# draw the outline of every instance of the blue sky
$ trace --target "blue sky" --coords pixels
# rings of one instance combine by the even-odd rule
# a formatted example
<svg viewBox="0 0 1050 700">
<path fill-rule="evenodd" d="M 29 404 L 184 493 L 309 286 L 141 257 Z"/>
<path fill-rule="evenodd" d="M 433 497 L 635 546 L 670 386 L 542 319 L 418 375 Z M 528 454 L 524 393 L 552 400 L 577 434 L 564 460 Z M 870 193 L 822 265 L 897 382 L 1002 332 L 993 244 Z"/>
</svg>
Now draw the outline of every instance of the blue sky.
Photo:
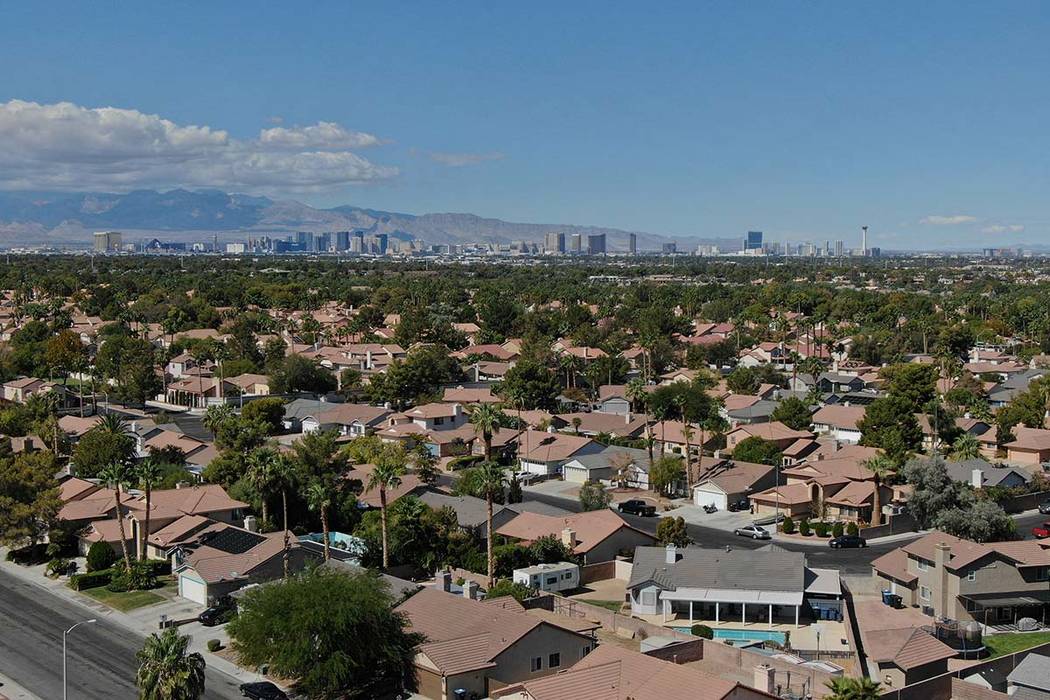
<svg viewBox="0 0 1050 700">
<path fill-rule="evenodd" d="M 200 184 L 212 172 L 219 187 L 289 196 L 317 205 L 352 204 L 408 212 L 457 211 L 520 221 L 605 225 L 677 236 L 737 237 L 756 227 L 773 239 L 855 241 L 866 222 L 873 242 L 889 248 L 1050 242 L 1050 40 L 1050 2 L 924 2 L 918 3 L 793 2 L 265 3 L 27 3 L 0 9 L 0 103 L 17 100 L 48 105 L 65 102 L 87 109 L 115 107 L 227 132 L 221 164 L 192 171 L 161 159 L 146 173 L 126 174 L 127 153 L 110 156 L 104 139 L 68 135 L 69 120 L 47 112 L 24 118 L 50 122 L 41 139 L 20 141 L 8 163 L 9 187 L 59 186 L 81 190 Z M 277 128 L 286 142 L 322 121 L 348 130 L 334 161 L 261 145 L 260 130 Z M 42 175 L 53 161 L 68 176 L 59 182 Z M 257 165 L 260 152 L 268 170 L 244 177 L 245 163 Z"/>
</svg>

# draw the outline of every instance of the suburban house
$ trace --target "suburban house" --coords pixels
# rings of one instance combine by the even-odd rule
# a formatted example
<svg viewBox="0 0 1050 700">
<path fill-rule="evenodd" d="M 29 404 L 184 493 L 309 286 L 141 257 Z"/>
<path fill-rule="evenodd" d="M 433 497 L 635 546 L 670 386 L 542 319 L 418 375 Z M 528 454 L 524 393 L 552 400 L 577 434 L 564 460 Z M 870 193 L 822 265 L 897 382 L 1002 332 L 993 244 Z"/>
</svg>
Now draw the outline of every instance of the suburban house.
<svg viewBox="0 0 1050 700">
<path fill-rule="evenodd" d="M 1023 469 L 994 465 L 981 458 L 975 458 L 966 460 L 945 462 L 946 471 L 953 480 L 971 484 L 974 488 L 991 487 L 1002 487 L 1006 488 L 1021 487 L 1026 485 L 1032 479 Z"/>
<path fill-rule="evenodd" d="M 283 557 L 286 532 L 276 532 L 264 534 L 226 524 L 217 523 L 196 533 L 189 539 L 175 545 L 171 552 L 173 573 L 177 578 L 179 595 L 201 605 L 211 604 L 217 599 L 252 583 L 262 583 L 280 578 L 283 574 Z M 291 571 L 300 571 L 309 561 L 319 561 L 317 555 L 310 550 L 300 547 L 295 536 L 288 533 L 289 545 L 289 567 Z"/>
<path fill-rule="evenodd" d="M 646 450 L 625 447 L 609 446 L 600 452 L 576 457 L 563 464 L 563 474 L 565 482 L 582 483 L 589 481 L 608 483 L 614 483 L 621 479 L 626 485 L 636 485 L 639 480 L 634 476 L 640 473 L 646 475 L 645 482 L 648 487 L 647 472 L 640 470 L 637 465 L 648 467 L 647 461 L 648 457 Z"/>
<path fill-rule="evenodd" d="M 719 413 L 729 424 L 732 429 L 742 425 L 756 424 L 768 422 L 771 415 L 777 407 L 777 402 L 763 399 L 757 396 L 742 394 L 730 394 L 724 398 L 723 403 L 719 408 Z"/>
<path fill-rule="evenodd" d="M 1036 653 L 1029 653 L 1007 676 L 1008 687 L 1007 691 L 1011 697 L 1033 700 L 1050 700 L 1050 655 Z"/>
<path fill-rule="evenodd" d="M 713 620 L 716 624 L 731 620 L 767 622 L 770 627 L 777 621 L 798 625 L 814 616 L 812 611 L 818 608 L 842 611 L 842 593 L 838 570 L 809 568 L 804 554 L 765 547 L 757 550 L 682 548 L 669 545 L 665 547 L 638 547 L 635 552 L 631 576 L 627 584 L 632 614 L 640 616 L 662 615 L 664 622 L 674 619 L 692 624 L 696 620 Z"/>
<path fill-rule="evenodd" d="M 302 432 L 306 433 L 318 431 L 337 430 L 342 436 L 355 437 L 371 434 L 382 428 L 392 413 L 385 408 L 353 403 L 336 404 L 322 403 L 317 409 L 300 417 Z"/>
<path fill-rule="evenodd" d="M 679 665 L 613 644 L 603 644 L 569 669 L 554 675 L 522 682 L 497 690 L 492 696 L 501 700 L 579 700 L 583 698 L 599 700 L 772 700 L 776 688 L 767 683 L 765 689 L 754 689 L 705 672 L 688 665 Z"/>
<path fill-rule="evenodd" d="M 798 440 L 808 440 L 813 438 L 813 434 L 807 431 L 795 430 L 778 421 L 747 424 L 741 424 L 726 434 L 726 449 L 731 451 L 743 440 L 753 437 L 757 437 L 769 442 L 773 442 L 782 452 Z"/>
<path fill-rule="evenodd" d="M 425 635 L 426 641 L 417 648 L 414 664 L 418 683 L 418 694 L 433 700 L 457 700 L 462 697 L 487 697 L 498 688 L 553 674 L 576 663 L 594 649 L 593 625 L 567 617 L 533 614 L 516 609 L 514 605 L 500 605 L 475 600 L 468 596 L 475 589 L 471 586 L 464 589 L 464 595 L 455 595 L 440 588 L 425 587 L 400 604 L 396 610 L 407 618 L 411 631 Z M 467 695 L 456 695 L 457 690 L 464 690 Z"/>
<path fill-rule="evenodd" d="M 229 396 L 265 396 L 270 394 L 270 380 L 268 376 L 258 374 L 247 373 L 225 379 L 225 383 L 230 386 L 226 389 Z"/>
<path fill-rule="evenodd" d="M 1007 461 L 1027 465 L 1039 465 L 1050 460 L 1050 430 L 1018 426 L 1013 429 L 1014 440 L 1003 445 L 1007 452 Z"/>
<path fill-rule="evenodd" d="M 1042 621 L 1050 607 L 1050 543 L 1036 540 L 984 543 L 975 543 L 936 531 L 882 556 L 872 562 L 873 576 L 882 588 L 901 596 L 904 604 L 917 607 L 927 615 L 965 622 L 972 620 L 986 625 L 1009 624 L 1026 615 Z"/>
<path fill-rule="evenodd" d="M 862 436 L 858 425 L 866 412 L 866 408 L 862 406 L 845 405 L 826 405 L 816 411 L 812 418 L 813 428 L 816 433 L 825 435 L 837 441 L 855 444 L 859 443 Z"/>
<path fill-rule="evenodd" d="M 626 385 L 610 385 L 600 385 L 598 392 L 598 400 L 596 409 L 598 412 L 625 416 L 631 414 L 631 403 L 627 396 L 627 389 Z"/>
<path fill-rule="evenodd" d="M 4 383 L 2 386 L 4 400 L 18 403 L 25 403 L 33 395 L 46 392 L 51 390 L 55 387 L 52 383 L 33 377 L 22 377 Z"/>
<path fill-rule="evenodd" d="M 565 424 L 562 430 L 575 434 L 592 437 L 604 433 L 613 437 L 632 438 L 639 437 L 644 431 L 646 422 L 644 416 L 636 416 L 630 413 L 622 414 L 595 412 L 560 413 L 556 416 Z"/>
<path fill-rule="evenodd" d="M 611 509 L 576 513 L 562 517 L 558 517 L 528 512 L 521 513 L 496 529 L 496 533 L 508 538 L 529 544 L 544 536 L 553 536 L 559 539 L 587 564 L 614 560 L 617 556 L 634 551 L 636 547 L 655 544 L 655 538 L 631 525 Z"/>
<path fill-rule="evenodd" d="M 517 436 L 518 457 L 521 470 L 544 476 L 561 474 L 565 464 L 574 458 L 599 453 L 605 450 L 605 446 L 587 437 L 571 435 L 562 433 L 527 430 Z"/>
<path fill-rule="evenodd" d="M 753 494 L 775 486 L 776 480 L 776 470 L 774 466 L 718 458 L 704 457 L 699 460 L 697 477 L 692 496 L 694 504 L 701 507 L 711 505 L 720 510 L 726 510 L 730 504 L 748 498 Z"/>
<path fill-rule="evenodd" d="M 347 475 L 346 479 L 360 481 L 362 485 L 362 491 L 357 500 L 359 506 L 376 509 L 382 506 L 379 488 L 370 488 L 369 484 L 371 476 L 377 466 L 373 464 L 355 465 Z M 415 473 L 401 475 L 399 485 L 385 489 L 386 502 L 388 506 L 404 496 L 420 494 L 426 488 L 426 484 L 422 482 Z"/>
<path fill-rule="evenodd" d="M 499 398 L 492 394 L 491 388 L 486 386 L 477 388 L 458 386 L 460 387 L 454 387 L 445 388 L 443 394 L 442 401 L 446 403 L 459 403 L 465 405 L 481 403 L 499 403 Z"/>
<path fill-rule="evenodd" d="M 869 678 L 883 684 L 886 689 L 897 689 L 948 672 L 948 660 L 959 654 L 956 650 L 929 633 L 930 619 L 912 608 L 896 609 L 888 607 L 880 600 L 862 600 L 854 603 L 854 615 L 864 654 L 864 659 Z"/>
<path fill-rule="evenodd" d="M 438 403 L 422 404 L 390 418 L 393 424 L 402 424 L 411 421 L 420 431 L 443 430 L 453 430 L 461 427 L 467 423 L 469 418 L 462 405 L 457 403 Z"/>
</svg>

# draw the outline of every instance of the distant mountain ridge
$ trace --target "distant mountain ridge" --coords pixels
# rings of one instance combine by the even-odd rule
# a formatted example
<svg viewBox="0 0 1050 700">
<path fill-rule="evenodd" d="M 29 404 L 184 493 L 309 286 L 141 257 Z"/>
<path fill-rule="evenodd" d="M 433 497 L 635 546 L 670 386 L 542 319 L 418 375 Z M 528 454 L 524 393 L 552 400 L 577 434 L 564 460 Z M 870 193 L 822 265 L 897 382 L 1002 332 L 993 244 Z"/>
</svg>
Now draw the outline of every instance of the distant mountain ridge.
<svg viewBox="0 0 1050 700">
<path fill-rule="evenodd" d="M 125 231 L 129 237 L 154 235 L 177 240 L 199 239 L 218 235 L 227 240 L 231 234 L 282 234 L 301 230 L 320 231 L 363 229 L 407 239 L 412 237 L 433 243 L 541 241 L 546 233 L 583 234 L 606 234 L 609 250 L 626 250 L 629 231 L 612 228 L 556 224 L 516 223 L 464 213 L 433 213 L 414 215 L 347 205 L 322 210 L 294 201 L 208 190 L 175 189 L 170 191 L 138 190 L 122 194 L 104 193 L 0 192 L 0 245 L 65 244 L 87 246 L 92 231 L 109 229 Z M 636 232 L 639 249 L 655 249 L 672 238 L 646 232 Z M 710 239 L 711 244 L 738 244 L 738 240 Z"/>
</svg>

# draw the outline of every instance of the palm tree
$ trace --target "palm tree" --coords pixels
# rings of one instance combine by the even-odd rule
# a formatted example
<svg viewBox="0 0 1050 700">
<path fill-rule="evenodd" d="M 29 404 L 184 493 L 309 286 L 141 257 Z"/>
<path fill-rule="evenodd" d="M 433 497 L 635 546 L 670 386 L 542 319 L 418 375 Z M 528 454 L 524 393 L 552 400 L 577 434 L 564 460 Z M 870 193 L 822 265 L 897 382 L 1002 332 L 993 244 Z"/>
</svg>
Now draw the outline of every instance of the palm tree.
<svg viewBox="0 0 1050 700">
<path fill-rule="evenodd" d="M 329 480 L 322 478 L 316 478 L 306 487 L 305 497 L 308 506 L 311 510 L 319 512 L 322 526 L 324 557 L 325 562 L 330 559 L 330 536 L 328 516 L 328 510 L 332 503 L 332 489 Z"/>
<path fill-rule="evenodd" d="M 288 491 L 294 488 L 296 484 L 297 472 L 292 461 L 280 453 L 276 453 L 270 468 L 273 487 L 280 490 L 282 502 L 283 520 L 283 574 L 286 581 L 289 576 L 290 536 L 288 525 L 288 502 L 287 497 Z"/>
<path fill-rule="evenodd" d="M 131 478 L 129 467 L 125 462 L 117 461 L 109 464 L 100 472 L 99 477 L 106 485 L 114 490 L 114 498 L 125 568 L 130 571 L 131 561 L 127 541 L 121 498 L 121 490 L 130 482 Z"/>
<path fill-rule="evenodd" d="M 650 470 L 653 466 L 654 460 L 653 450 L 654 442 L 652 438 L 650 427 L 650 418 L 648 410 L 648 393 L 646 390 L 646 386 L 642 380 L 638 379 L 633 379 L 626 385 L 626 393 L 628 399 L 635 408 L 640 405 L 643 409 L 645 422 L 645 436 L 644 438 L 648 452 Z"/>
<path fill-rule="evenodd" d="M 141 651 L 136 654 L 139 664 L 135 682 L 139 690 L 139 700 L 197 700 L 203 696 L 205 688 L 205 660 L 199 652 L 186 654 L 190 638 L 179 634 L 176 628 L 169 628 L 161 633 L 153 633 L 147 638 Z"/>
<path fill-rule="evenodd" d="M 203 426 L 213 434 L 217 434 L 223 425 L 228 421 L 235 417 L 235 413 L 233 407 L 225 404 L 217 404 L 207 408 L 201 420 Z"/>
<path fill-rule="evenodd" d="M 969 433 L 962 433 L 955 441 L 952 447 L 951 458 L 954 461 L 963 461 L 979 457 L 980 453 L 980 443 L 975 435 Z"/>
<path fill-rule="evenodd" d="M 248 455 L 246 477 L 248 482 L 257 493 L 261 502 L 261 512 L 263 523 L 269 525 L 268 501 L 274 487 L 273 483 L 274 479 L 273 467 L 278 455 L 277 451 L 271 447 L 265 446 L 254 450 Z"/>
<path fill-rule="evenodd" d="M 682 434 L 685 441 L 685 473 L 686 477 L 687 493 L 691 494 L 692 480 L 691 440 L 694 434 L 691 426 L 688 422 L 683 422 Z"/>
<path fill-rule="evenodd" d="M 487 582 L 489 590 L 494 585 L 493 531 L 492 527 L 494 498 L 503 494 L 505 479 L 505 468 L 495 462 L 485 461 L 476 467 L 478 488 L 484 496 L 486 501 L 486 518 L 487 538 L 486 545 L 487 567 Z"/>
<path fill-rule="evenodd" d="M 877 700 L 881 695 L 882 691 L 879 683 L 868 678 L 836 677 L 826 682 L 826 686 L 831 692 L 823 696 L 828 700 Z"/>
<path fill-rule="evenodd" d="M 145 560 L 148 542 L 151 532 L 151 504 L 152 490 L 160 481 L 163 475 L 160 464 L 151 458 L 145 458 L 134 469 L 134 475 L 145 491 L 145 512 L 144 534 L 142 538 L 140 550 L 138 557 Z"/>
<path fill-rule="evenodd" d="M 500 408 L 492 404 L 480 403 L 472 406 L 470 410 L 469 421 L 473 426 L 475 434 L 482 437 L 484 444 L 484 457 L 486 461 L 491 460 L 492 454 L 492 436 L 507 424 L 507 418 Z"/>
<path fill-rule="evenodd" d="M 895 465 L 884 453 L 879 453 L 867 460 L 864 464 L 873 474 L 874 491 L 873 498 L 872 526 L 878 526 L 881 524 L 881 499 L 880 488 L 883 482 L 889 478 L 895 471 Z"/>
<path fill-rule="evenodd" d="M 380 498 L 383 569 L 389 568 L 389 556 L 387 514 L 387 489 L 395 488 L 401 485 L 401 478 L 405 473 L 405 466 L 403 460 L 398 459 L 392 450 L 385 449 L 378 459 L 368 481 L 367 490 L 378 489 Z"/>
</svg>

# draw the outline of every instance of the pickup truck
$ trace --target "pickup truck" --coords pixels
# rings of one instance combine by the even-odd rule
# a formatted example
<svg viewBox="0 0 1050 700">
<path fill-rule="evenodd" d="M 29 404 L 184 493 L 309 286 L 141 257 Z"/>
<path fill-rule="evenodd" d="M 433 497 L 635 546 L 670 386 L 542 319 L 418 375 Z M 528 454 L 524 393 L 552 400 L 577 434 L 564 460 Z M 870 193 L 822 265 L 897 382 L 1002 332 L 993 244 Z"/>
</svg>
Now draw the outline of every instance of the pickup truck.
<svg viewBox="0 0 1050 700">
<path fill-rule="evenodd" d="M 620 513 L 631 514 L 640 516 L 651 517 L 656 515 L 656 507 L 640 499 L 631 499 L 618 504 L 618 510 Z"/>
<path fill-rule="evenodd" d="M 1033 536 L 1039 539 L 1042 539 L 1050 537 L 1050 521 L 1046 521 L 1039 525 L 1033 527 L 1031 532 Z"/>
</svg>

